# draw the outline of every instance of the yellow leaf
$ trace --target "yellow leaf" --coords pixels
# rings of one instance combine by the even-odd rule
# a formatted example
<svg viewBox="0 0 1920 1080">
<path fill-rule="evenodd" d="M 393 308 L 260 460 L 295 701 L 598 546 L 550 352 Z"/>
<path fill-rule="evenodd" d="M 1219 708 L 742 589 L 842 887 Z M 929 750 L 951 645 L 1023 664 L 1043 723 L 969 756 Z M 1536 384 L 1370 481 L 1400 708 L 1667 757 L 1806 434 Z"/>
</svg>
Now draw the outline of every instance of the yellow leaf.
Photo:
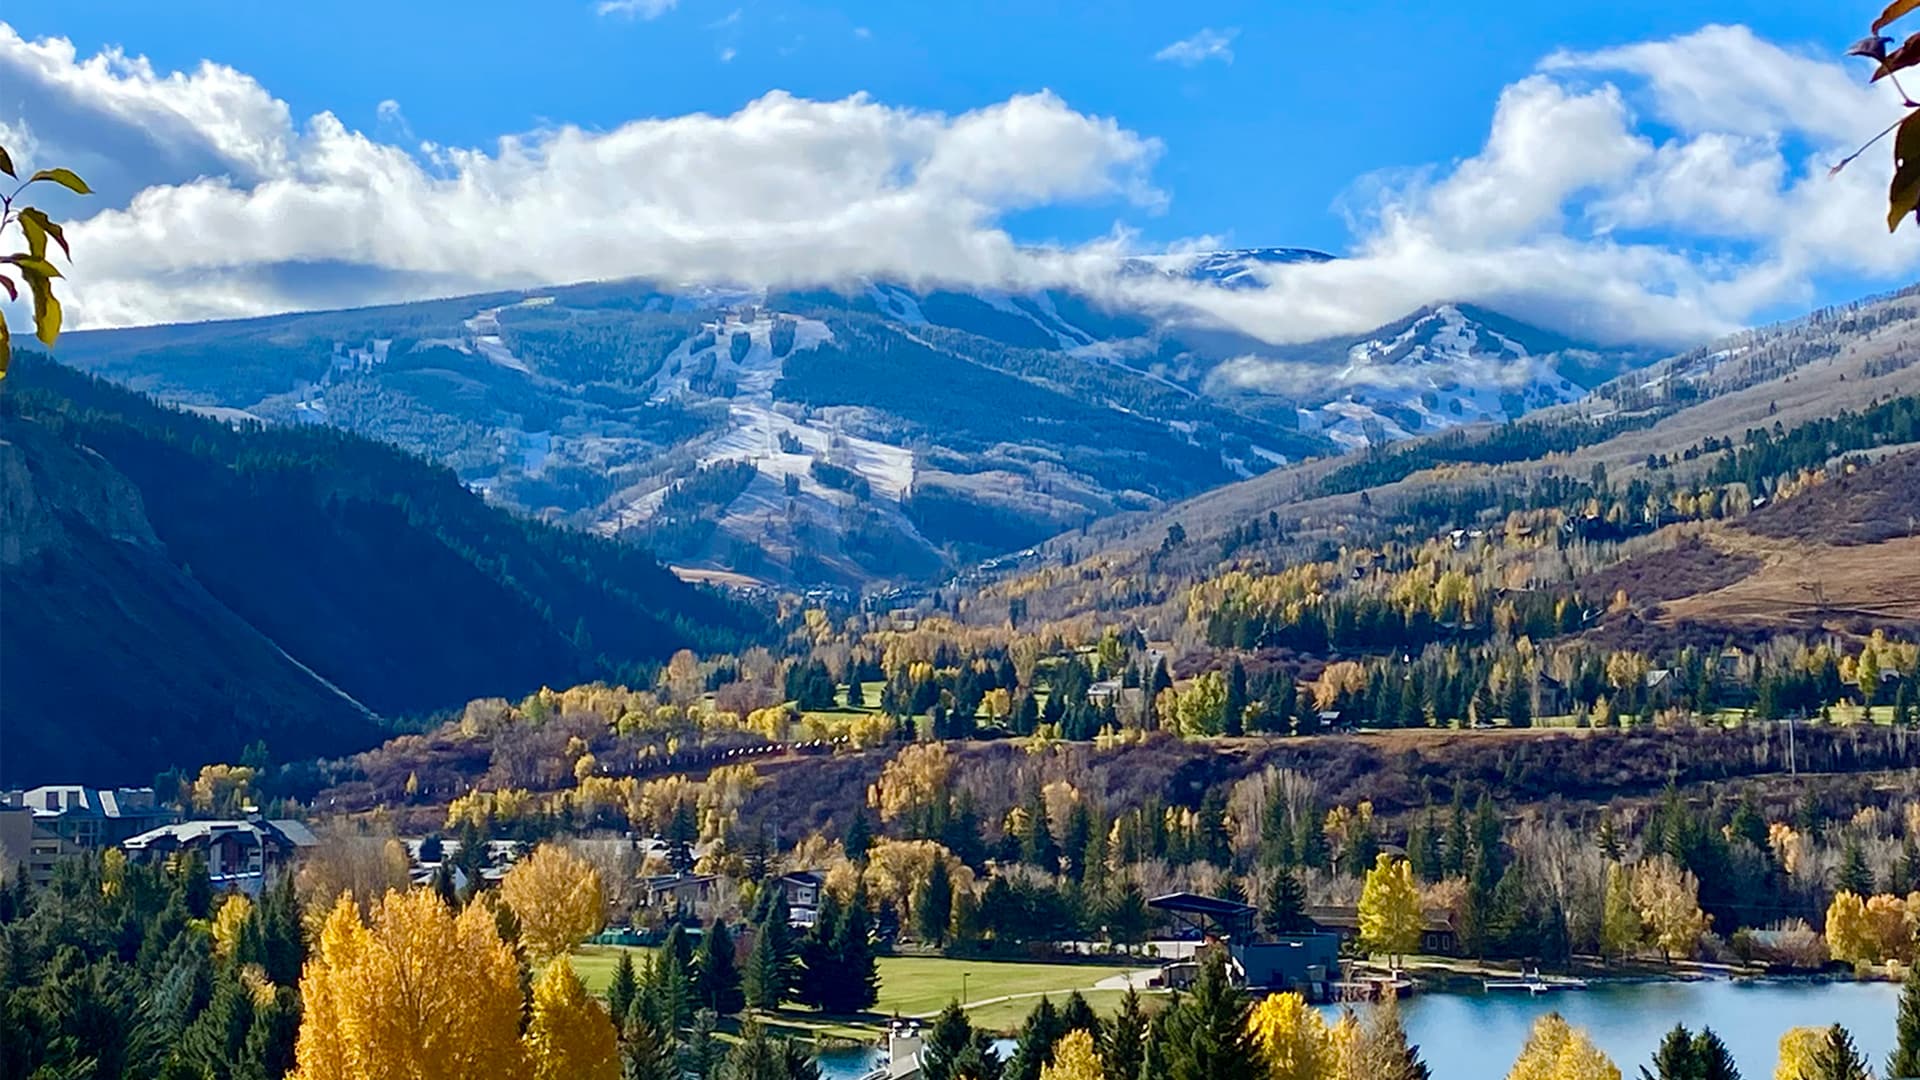
<svg viewBox="0 0 1920 1080">
<path fill-rule="evenodd" d="M 88 195 L 92 193 L 87 184 L 73 171 L 63 168 L 36 171 L 27 183 L 44 180 L 59 184 L 80 195 Z"/>
<path fill-rule="evenodd" d="M 1890 189 L 1890 204 L 1888 222 L 1890 231 L 1896 230 L 1904 217 L 1920 208 L 1920 111 L 1916 111 L 1902 123 L 1895 141 L 1895 172 Z"/>
</svg>

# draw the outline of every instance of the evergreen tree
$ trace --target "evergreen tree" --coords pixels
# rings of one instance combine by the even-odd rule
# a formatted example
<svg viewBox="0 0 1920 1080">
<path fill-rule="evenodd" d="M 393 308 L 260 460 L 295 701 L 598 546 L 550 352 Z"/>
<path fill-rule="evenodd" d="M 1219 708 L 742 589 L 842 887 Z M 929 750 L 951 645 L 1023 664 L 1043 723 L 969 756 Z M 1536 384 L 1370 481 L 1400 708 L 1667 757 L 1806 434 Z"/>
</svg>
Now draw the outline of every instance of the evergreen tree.
<svg viewBox="0 0 1920 1080">
<path fill-rule="evenodd" d="M 1305 915 L 1306 897 L 1304 887 L 1297 876 L 1290 870 L 1282 870 L 1277 873 L 1266 890 L 1266 900 L 1261 913 L 1262 928 L 1271 936 L 1289 935 L 1310 932 L 1313 924 Z"/>
<path fill-rule="evenodd" d="M 926 1038 L 921 1059 L 923 1080 L 1001 1080 L 1003 1068 L 989 1034 L 973 1027 L 964 1010 L 957 1001 L 951 1001 L 935 1020 Z"/>
<path fill-rule="evenodd" d="M 1166 1011 L 1163 1071 L 1155 1074 L 1173 1080 L 1256 1080 L 1264 1074 L 1264 1067 L 1258 1046 L 1246 1026 L 1249 1008 L 1242 995 L 1229 984 L 1224 950 L 1214 949 L 1203 960 L 1192 992 Z"/>
<path fill-rule="evenodd" d="M 1103 1080 L 1141 1080 L 1149 1028 L 1148 1020 L 1136 991 L 1130 984 L 1116 1014 L 1102 1026 L 1100 1047 L 1103 1066 Z"/>
<path fill-rule="evenodd" d="M 629 1019 L 625 1026 L 620 1050 L 621 1080 L 684 1080 L 670 1043 L 645 1016 L 636 1015 Z"/>
<path fill-rule="evenodd" d="M 1244 734 L 1244 719 L 1249 700 L 1248 695 L 1247 672 L 1237 656 L 1229 668 L 1222 732 L 1226 736 L 1238 736 Z"/>
<path fill-rule="evenodd" d="M 746 1003 L 756 1010 L 768 1011 L 780 1008 L 792 994 L 794 988 L 796 952 L 783 904 L 775 903 L 765 909 L 757 926 L 756 936 L 743 981 L 743 987 Z"/>
<path fill-rule="evenodd" d="M 1864 852 L 1857 839 L 1849 838 L 1844 848 L 1841 865 L 1837 877 L 1837 889 L 1850 892 L 1863 898 L 1871 897 L 1875 892 L 1873 875 L 1867 865 Z"/>
<path fill-rule="evenodd" d="M 775 1039 L 770 1037 L 763 1026 L 756 1022 L 750 1022 L 742 1028 L 739 1039 L 727 1053 L 718 1073 L 719 1080 L 819 1080 L 821 1074 L 817 1063 L 790 1039 Z"/>
<path fill-rule="evenodd" d="M 1070 993 L 1061 1009 L 1059 1017 L 1062 1035 L 1075 1030 L 1083 1030 L 1096 1035 L 1101 1031 L 1098 1019 L 1088 1002 L 1077 989 Z"/>
<path fill-rule="evenodd" d="M 868 906 L 868 895 L 864 880 L 858 883 L 831 943 L 837 969 L 830 1012 L 849 1014 L 870 1009 L 878 1000 L 879 978 L 873 933 L 873 918 Z"/>
<path fill-rule="evenodd" d="M 1052 1061 L 1054 1046 L 1065 1031 L 1060 1014 L 1048 997 L 1042 996 L 1038 1004 L 1029 1014 L 1018 1034 L 1016 1044 L 1005 1071 L 1005 1080 L 1039 1080 L 1042 1070 Z"/>
<path fill-rule="evenodd" d="M 848 858 L 857 864 L 861 864 L 865 862 L 873 840 L 872 826 L 863 809 L 857 809 L 844 838 L 844 846 Z"/>
<path fill-rule="evenodd" d="M 1415 876 L 1419 881 L 1430 884 L 1439 881 L 1443 872 L 1443 857 L 1441 849 L 1441 837 L 1431 806 L 1423 819 L 1410 827 L 1407 848 L 1408 859 Z"/>
<path fill-rule="evenodd" d="M 609 1014 L 618 1022 L 622 1022 L 632 1010 L 634 1002 L 639 993 L 639 982 L 631 951 L 623 949 L 609 983 L 606 995 Z"/>
<path fill-rule="evenodd" d="M 841 977 L 838 957 L 834 949 L 834 941 L 844 917 L 842 906 L 833 891 L 822 889 L 814 923 L 801 942 L 799 953 L 801 968 L 798 980 L 798 999 L 808 1007 L 825 1010 L 834 998 L 833 983 Z"/>
<path fill-rule="evenodd" d="M 914 911 L 917 936 L 922 942 L 938 946 L 945 943 L 952 923 L 953 891 L 951 876 L 944 858 L 936 857 L 917 898 Z"/>
<path fill-rule="evenodd" d="M 1850 1033 L 1842 1025 L 1836 1024 L 1828 1028 L 1827 1039 L 1813 1052 L 1812 1073 L 1804 1080 L 1873 1080 L 1865 1062 L 1855 1048 Z"/>
<path fill-rule="evenodd" d="M 1722 1039 L 1708 1027 L 1704 1029 L 1693 1037 L 1694 1057 L 1699 1080 L 1741 1080 L 1741 1075 L 1733 1060 L 1731 1052 Z"/>
<path fill-rule="evenodd" d="M 663 838 L 667 844 L 667 857 L 670 868 L 677 874 L 691 873 L 695 864 L 695 859 L 692 848 L 700 835 L 692 808 L 687 802 L 682 801 L 675 807 Z"/>
<path fill-rule="evenodd" d="M 1021 861 L 1049 873 L 1057 873 L 1060 868 L 1060 850 L 1052 835 L 1045 800 L 1036 784 L 1024 806 L 1025 818 L 1020 839 Z"/>
<path fill-rule="evenodd" d="M 1908 971 L 1903 984 L 1896 1020 L 1896 1047 L 1889 1059 L 1886 1070 L 1888 1080 L 1903 1080 L 1920 1076 L 1920 966 L 1911 966 Z"/>
<path fill-rule="evenodd" d="M 723 1016 L 738 1014 L 745 1006 L 741 976 L 736 960 L 733 941 L 723 919 L 716 918 L 702 939 L 694 964 L 694 993 L 701 1005 Z"/>
</svg>

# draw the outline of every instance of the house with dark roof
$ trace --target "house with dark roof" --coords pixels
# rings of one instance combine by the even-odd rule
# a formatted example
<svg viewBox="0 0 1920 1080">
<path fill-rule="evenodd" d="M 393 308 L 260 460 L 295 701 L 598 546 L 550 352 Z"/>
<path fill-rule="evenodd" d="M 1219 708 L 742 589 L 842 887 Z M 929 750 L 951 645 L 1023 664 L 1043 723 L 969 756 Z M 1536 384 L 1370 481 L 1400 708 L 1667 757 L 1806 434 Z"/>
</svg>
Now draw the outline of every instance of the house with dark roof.
<svg viewBox="0 0 1920 1080">
<path fill-rule="evenodd" d="M 160 827 L 131 838 L 120 844 L 132 861 L 158 861 L 183 853 L 195 853 L 205 859 L 214 888 L 258 896 L 271 870 L 293 864 L 303 852 L 317 846 L 318 840 L 305 824 L 291 820 L 208 820 L 183 822 Z"/>
</svg>

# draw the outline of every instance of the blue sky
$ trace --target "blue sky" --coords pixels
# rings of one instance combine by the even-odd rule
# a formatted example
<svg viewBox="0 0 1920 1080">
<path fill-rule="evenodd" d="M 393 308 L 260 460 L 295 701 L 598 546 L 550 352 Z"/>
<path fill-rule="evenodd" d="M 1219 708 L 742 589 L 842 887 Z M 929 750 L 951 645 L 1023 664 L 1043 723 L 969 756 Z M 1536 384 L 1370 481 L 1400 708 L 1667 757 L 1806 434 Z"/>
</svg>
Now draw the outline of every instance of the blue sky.
<svg viewBox="0 0 1920 1080">
<path fill-rule="evenodd" d="M 891 124 L 892 173 L 912 172 L 929 144 L 915 125 L 1023 102 L 1007 120 L 1009 166 L 978 145 L 967 161 L 976 174 L 1046 159 L 1028 192 L 1011 180 L 962 184 L 969 211 L 927 226 L 964 234 L 955 247 L 978 255 L 987 240 L 1142 250 L 1199 242 L 1302 246 L 1395 257 L 1287 295 L 1294 307 L 1392 278 L 1391 303 L 1431 293 L 1476 294 L 1567 325 L 1592 290 L 1551 293 L 1499 268 L 1509 243 L 1540 266 L 1617 276 L 1605 294 L 1627 294 L 1611 336 L 1695 336 L 1911 276 L 1914 245 L 1837 253 L 1826 239 L 1703 219 L 1738 217 L 1725 183 L 1673 165 L 1687 151 L 1739 162 L 1746 204 L 1769 215 L 1833 193 L 1810 184 L 1813 166 L 1853 133 L 1834 117 L 1854 108 L 1861 133 L 1874 130 L 1859 72 L 1836 59 L 1872 14 L 1846 5 L 1628 0 L 1547 4 L 995 3 L 957 5 L 636 0 L 617 12 L 593 1 L 281 4 L 86 1 L 8 11 L 7 22 L 23 42 L 71 41 L 71 61 L 39 59 L 17 102 L 0 99 L 0 132 L 129 172 L 124 186 L 102 194 L 116 207 L 147 186 L 167 191 L 182 214 L 209 205 L 208 178 L 258 197 L 276 182 L 339 192 L 364 181 L 365 169 L 314 179 L 340 157 L 316 151 L 308 119 L 328 113 L 367 147 L 396 149 L 422 163 L 421 183 L 452 183 L 463 164 L 433 159 L 422 143 L 497 156 L 498 139 L 577 125 L 590 138 L 648 118 L 674 125 L 699 112 L 737 121 L 775 89 L 807 104 L 865 95 L 866 108 L 798 118 L 800 128 Z M 224 314 L 329 301 L 288 292 L 270 263 L 364 262 L 401 293 L 530 280 L 526 265 L 468 274 L 459 254 L 413 260 L 363 246 L 335 253 L 308 228 L 281 252 L 262 251 L 252 277 L 229 256 L 201 260 L 225 291 L 196 298 L 181 282 L 178 254 L 101 268 L 144 287 L 79 289 L 81 318 L 103 323 Z M 569 174 L 581 197 L 553 204 L 623 217 L 671 203 L 630 245 L 659 252 L 658 237 L 698 242 L 699 257 L 625 265 L 613 257 L 587 259 L 579 272 L 755 276 L 768 229 L 729 230 L 700 193 L 646 191 L 600 205 L 592 173 Z M 210 60 L 285 108 L 284 134 L 264 114 L 231 125 L 193 100 L 193 74 Z M 796 187 L 838 164 L 809 155 L 858 154 L 829 139 L 803 140 L 781 119 L 764 145 L 792 160 Z M 1551 202 L 1487 224 L 1460 208 L 1523 183 L 1551 192 Z M 1007 255 L 959 258 L 929 261 L 930 277 L 1005 276 Z M 150 75 L 82 78 L 90 57 L 143 58 Z M 1526 160 L 1478 166 L 1503 118 Z M 866 190 L 852 181 L 795 210 L 817 216 Z M 1436 250 L 1449 264 L 1434 280 L 1409 281 L 1401 268 Z M 1766 46 L 1745 73 L 1712 74 L 1753 42 Z M 432 203 L 410 219 L 484 228 Z M 644 155 L 609 164 L 608 186 L 651 166 Z M 126 103 L 193 117 L 177 134 Z M 1366 322 L 1379 312 L 1365 305 L 1301 325 Z M 736 154 L 763 130 L 740 121 L 723 133 Z M 1687 216 L 1659 209 L 1710 195 L 1720 204 Z M 1590 137 L 1554 110 L 1589 105 Z M 1538 163 L 1582 158 L 1572 173 L 1539 175 Z M 1879 176 L 1847 180 L 1855 210 Z M 259 199 L 214 218 L 239 229 Z M 270 163 L 252 153 L 264 141 L 293 147 Z M 766 256 L 768 278 L 793 276 L 792 262 Z M 135 128 L 153 141 L 146 155 L 124 152 Z M 808 236 L 813 247 L 857 247 L 844 236 Z M 1738 20 L 1739 34 L 1702 37 L 1703 27 Z M 96 233 L 111 242 L 126 223 L 107 215 Z M 727 159 L 681 148 L 710 173 Z M 875 258 L 873 272 L 902 273 L 899 257 Z M 129 157 L 177 162 L 142 174 Z M 1611 138 L 1622 148 L 1613 158 L 1588 152 Z M 775 177 L 751 193 L 762 204 L 779 186 Z M 830 266 L 863 270 L 850 254 Z M 725 244 L 731 261 L 703 258 Z"/>
<path fill-rule="evenodd" d="M 1843 4 L 1631 0 L 1551 3 L 1138 3 L 824 4 L 685 0 L 654 18 L 599 15 L 590 3 L 404 3 L 339 0 L 328 4 L 81 2 L 9 12 L 22 34 L 68 36 L 85 54 L 116 45 L 182 71 L 208 58 L 250 73 L 302 116 L 330 109 L 351 126 L 379 131 L 378 103 L 394 99 L 418 137 L 452 145 L 483 145 L 499 135 L 558 121 L 608 129 L 638 117 L 733 111 L 772 88 L 825 100 L 863 92 L 889 103 L 957 113 L 1022 92 L 1052 89 L 1077 109 L 1109 116 L 1168 145 L 1158 177 L 1170 196 L 1164 213 L 1129 215 L 1149 242 L 1212 234 L 1237 244 L 1343 248 L 1349 234 L 1333 203 L 1363 173 L 1465 157 L 1485 138 L 1487 114 L 1501 90 L 1557 49 L 1585 50 L 1678 34 L 1734 18 L 1777 42 L 1836 52 L 1859 35 L 1866 15 Z M 1019 215 L 1009 223 L 1023 240 L 1075 240 L 1107 231 L 1111 208 L 1060 207 Z M 1208 29 L 1231 36 L 1232 59 L 1183 64 L 1152 59 L 1162 48 Z"/>
</svg>

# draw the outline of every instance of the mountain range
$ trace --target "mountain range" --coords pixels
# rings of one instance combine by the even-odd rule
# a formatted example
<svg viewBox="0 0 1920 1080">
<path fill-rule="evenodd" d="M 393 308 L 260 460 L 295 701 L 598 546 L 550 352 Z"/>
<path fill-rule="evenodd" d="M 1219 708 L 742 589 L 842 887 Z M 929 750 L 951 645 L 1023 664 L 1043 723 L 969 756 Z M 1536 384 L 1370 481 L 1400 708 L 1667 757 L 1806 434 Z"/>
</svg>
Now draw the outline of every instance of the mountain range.
<svg viewBox="0 0 1920 1080">
<path fill-rule="evenodd" d="M 382 443 L 325 427 L 236 425 L 164 407 L 141 396 L 29 355 L 15 364 L 0 398 L 0 585 L 0 784 L 54 776 L 92 783 L 145 782 L 167 764 L 239 759 L 242 748 L 261 740 L 278 760 L 339 753 L 365 746 L 394 721 L 456 707 L 477 693 L 512 695 L 591 678 L 630 678 L 683 646 L 709 651 L 763 638 L 766 624 L 756 611 L 677 579 L 639 548 L 540 523 L 486 503 L 444 470 Z"/>
<path fill-rule="evenodd" d="M 1565 403 L 1649 357 L 1631 350 L 1595 348 L 1470 305 L 1440 304 L 1361 336 L 1277 347 L 1203 321 L 1192 311 L 1149 308 L 1066 290 L 939 289 L 872 281 L 834 288 L 772 290 L 612 282 L 242 321 L 69 334 L 61 343 L 61 360 L 220 419 L 327 425 L 395 443 L 452 469 L 467 486 L 505 508 L 647 546 L 688 576 L 740 583 L 848 586 L 925 579 L 1124 512 L 1151 510 L 1285 464 Z M 1125 275 L 1159 275 L 1224 290 L 1260 290 L 1271 267 L 1331 258 L 1316 251 L 1279 248 L 1132 258 Z"/>
</svg>

